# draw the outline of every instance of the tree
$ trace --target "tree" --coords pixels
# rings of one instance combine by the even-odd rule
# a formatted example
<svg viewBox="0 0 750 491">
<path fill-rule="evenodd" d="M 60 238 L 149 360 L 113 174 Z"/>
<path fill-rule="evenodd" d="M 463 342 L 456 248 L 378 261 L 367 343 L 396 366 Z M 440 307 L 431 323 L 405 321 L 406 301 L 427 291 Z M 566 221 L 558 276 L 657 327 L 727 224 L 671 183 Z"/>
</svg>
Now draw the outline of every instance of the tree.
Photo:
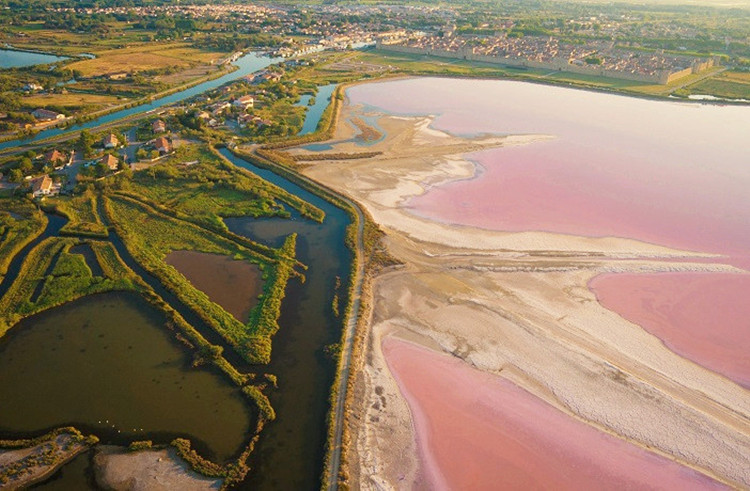
<svg viewBox="0 0 750 491">
<path fill-rule="evenodd" d="M 33 169 L 33 165 L 32 161 L 28 157 L 24 157 L 20 162 L 18 168 L 23 174 L 27 174 Z"/>
<path fill-rule="evenodd" d="M 21 182 L 23 179 L 24 175 L 20 169 L 16 168 L 10 170 L 9 176 L 8 178 L 10 182 Z"/>
<path fill-rule="evenodd" d="M 93 147 L 95 140 L 93 136 L 90 132 L 86 130 L 81 130 L 78 141 L 78 146 L 83 153 L 86 158 L 93 156 L 94 152 Z"/>
</svg>

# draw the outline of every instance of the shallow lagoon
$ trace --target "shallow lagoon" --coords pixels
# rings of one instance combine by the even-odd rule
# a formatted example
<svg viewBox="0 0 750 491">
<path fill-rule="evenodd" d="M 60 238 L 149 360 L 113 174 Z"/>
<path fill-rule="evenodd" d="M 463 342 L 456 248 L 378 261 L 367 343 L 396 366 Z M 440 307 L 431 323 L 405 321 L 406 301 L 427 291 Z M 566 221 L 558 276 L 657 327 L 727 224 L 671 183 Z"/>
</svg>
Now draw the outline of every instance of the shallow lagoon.
<svg viewBox="0 0 750 491">
<path fill-rule="evenodd" d="M 231 257 L 194 251 L 183 250 L 170 252 L 166 258 L 166 262 L 177 269 L 183 275 L 199 290 L 203 292 L 214 302 L 221 306 L 238 320 L 244 323 L 248 321 L 249 313 L 258 302 L 258 297 L 262 292 L 263 283 L 261 277 L 262 273 L 257 265 L 242 261 L 236 260 Z"/>
<path fill-rule="evenodd" d="M 192 368 L 190 352 L 177 343 L 173 334 L 166 328 L 164 316 L 135 293 L 118 292 L 91 296 L 23 320 L 0 339 L 0 433 L 6 436 L 40 434 L 51 428 L 74 425 L 86 433 L 94 433 L 105 443 L 126 444 L 135 440 L 148 439 L 167 444 L 176 437 L 190 438 L 205 457 L 226 460 L 238 453 L 254 428 L 255 416 L 239 391 L 217 372 Z"/>
<path fill-rule="evenodd" d="M 422 195 L 412 199 L 408 207 L 419 216 L 443 222 L 509 232 L 540 231 L 592 237 L 624 237 L 683 250 L 723 255 L 722 261 L 750 271 L 750 168 L 747 164 L 750 153 L 750 107 L 647 100 L 602 93 L 519 82 L 482 80 L 421 78 L 356 86 L 346 92 L 351 104 L 371 105 L 397 115 L 435 115 L 434 128 L 456 134 L 550 134 L 554 139 L 474 153 L 466 156 L 479 167 L 475 178 L 431 187 Z M 727 275 L 685 275 L 684 281 L 711 282 L 715 287 L 701 292 L 705 304 L 725 306 L 702 324 L 702 329 L 711 330 L 713 324 L 722 323 L 724 336 L 703 336 L 704 349 L 679 349 L 693 343 L 691 333 L 677 316 L 668 317 L 657 331 L 649 320 L 654 316 L 644 302 L 624 304 L 613 299 L 633 294 L 629 278 L 613 275 L 599 285 L 597 293 L 608 300 L 605 305 L 667 342 L 668 346 L 683 356 L 721 372 L 743 384 L 750 376 L 745 365 L 721 358 L 721 344 L 750 349 L 750 328 L 739 320 L 750 282 Z M 678 304 L 683 293 L 658 275 L 640 275 L 644 280 L 658 286 L 659 303 Z M 725 287 L 716 287 L 724 279 L 740 290 L 728 299 Z"/>
</svg>

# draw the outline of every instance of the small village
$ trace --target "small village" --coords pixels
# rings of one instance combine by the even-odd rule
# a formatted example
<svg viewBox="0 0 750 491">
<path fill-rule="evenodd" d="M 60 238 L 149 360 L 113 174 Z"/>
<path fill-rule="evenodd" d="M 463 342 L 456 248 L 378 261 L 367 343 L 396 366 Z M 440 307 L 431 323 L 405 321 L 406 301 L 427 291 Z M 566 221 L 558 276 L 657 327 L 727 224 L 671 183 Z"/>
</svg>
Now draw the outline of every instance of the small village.
<svg viewBox="0 0 750 491">
<path fill-rule="evenodd" d="M 44 147 L 38 151 L 29 150 L 19 157 L 16 166 L 0 177 L 0 186 L 39 200 L 60 194 L 75 194 L 85 189 L 88 184 L 122 172 L 132 172 L 147 169 L 174 154 L 175 149 L 195 143 L 202 132 L 218 131 L 259 138 L 276 135 L 286 135 L 290 130 L 281 117 L 268 117 L 268 108 L 278 102 L 289 104 L 286 100 L 297 98 L 297 92 L 290 90 L 297 82 L 283 80 L 285 73 L 283 66 L 297 66 L 299 62 L 290 60 L 280 67 L 274 67 L 254 73 L 196 97 L 183 105 L 161 110 L 156 114 L 137 123 L 95 133 L 82 129 L 78 138 L 60 144 Z"/>
<path fill-rule="evenodd" d="M 584 44 L 567 42 L 552 36 L 516 36 L 505 34 L 495 36 L 477 35 L 455 35 L 455 25 L 436 35 L 416 34 L 406 41 L 380 42 L 378 48 L 406 53 L 423 54 L 486 62 L 570 71 L 581 71 L 648 82 L 667 83 L 685 76 L 703 71 L 714 66 L 715 59 L 670 55 L 663 52 L 642 52 L 615 47 L 614 41 L 602 40 L 592 40 Z"/>
</svg>

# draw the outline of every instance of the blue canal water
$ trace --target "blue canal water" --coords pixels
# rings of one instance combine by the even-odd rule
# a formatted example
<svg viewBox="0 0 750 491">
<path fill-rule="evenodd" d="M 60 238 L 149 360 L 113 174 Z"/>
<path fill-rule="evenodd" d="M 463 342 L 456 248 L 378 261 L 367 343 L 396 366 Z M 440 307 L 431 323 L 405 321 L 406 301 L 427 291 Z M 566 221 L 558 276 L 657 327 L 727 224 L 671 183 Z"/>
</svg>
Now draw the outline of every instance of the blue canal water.
<svg viewBox="0 0 750 491">
<path fill-rule="evenodd" d="M 298 135 L 305 135 L 313 132 L 316 130 L 323 113 L 328 106 L 333 92 L 338 84 L 328 84 L 330 85 L 319 86 L 315 97 L 315 101 L 312 106 L 308 106 L 309 102 L 312 97 L 311 95 L 302 95 L 300 102 L 296 105 L 301 106 L 306 106 L 307 110 L 302 128 Z"/>
<path fill-rule="evenodd" d="M 47 54 L 4 49 L 0 49 L 0 68 L 8 68 L 29 66 L 54 63 L 68 59 L 69 58 Z"/>
</svg>

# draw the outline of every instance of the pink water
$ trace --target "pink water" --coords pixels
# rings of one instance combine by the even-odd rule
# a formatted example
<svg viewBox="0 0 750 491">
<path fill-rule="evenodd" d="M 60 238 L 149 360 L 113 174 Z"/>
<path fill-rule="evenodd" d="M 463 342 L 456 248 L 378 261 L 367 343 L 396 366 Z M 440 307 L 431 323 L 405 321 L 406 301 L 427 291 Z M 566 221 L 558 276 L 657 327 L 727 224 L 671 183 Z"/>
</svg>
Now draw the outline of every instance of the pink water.
<svg viewBox="0 0 750 491">
<path fill-rule="evenodd" d="M 723 488 L 720 484 L 700 473 L 579 422 L 504 379 L 474 370 L 458 360 L 388 337 L 383 343 L 383 351 L 389 367 L 407 400 L 413 417 L 423 469 L 432 489 L 500 490 L 505 489 L 605 490 L 626 489 L 647 489 L 682 490 Z"/>
<path fill-rule="evenodd" d="M 640 325 L 649 332 L 657 336 L 674 351 L 690 359 L 699 360 L 707 367 L 732 379 L 750 389 L 750 300 L 747 293 L 750 289 L 750 275 L 735 275 L 670 273 L 655 275 L 631 274 L 611 274 L 597 276 L 589 285 L 602 305 L 621 314 L 625 318 Z"/>
<path fill-rule="evenodd" d="M 505 231 L 544 231 L 585 236 L 612 236 L 630 238 L 684 250 L 721 254 L 724 262 L 750 270 L 750 107 L 705 105 L 667 101 L 657 101 L 518 82 L 423 78 L 353 86 L 347 92 L 351 102 L 368 104 L 396 114 L 437 115 L 434 127 L 457 134 L 549 134 L 555 139 L 521 146 L 492 149 L 467 156 L 482 168 L 476 178 L 434 187 L 408 204 L 414 213 L 439 221 Z M 682 275 L 679 280 L 659 275 L 611 276 L 595 284 L 602 304 L 647 329 L 677 353 L 746 385 L 748 356 L 742 356 L 750 344 L 750 327 L 746 321 L 750 296 L 750 281 L 727 275 Z"/>
<path fill-rule="evenodd" d="M 415 213 L 441 221 L 504 231 L 539 230 L 587 236 L 620 236 L 683 249 L 730 254 L 736 262 L 750 266 L 750 201 L 746 195 L 750 185 L 750 107 L 727 107 L 656 101 L 518 82 L 424 78 L 354 86 L 346 92 L 353 103 L 366 103 L 397 114 L 438 114 L 434 127 L 460 135 L 487 133 L 504 134 L 552 134 L 556 140 L 522 146 L 493 149 L 468 156 L 483 167 L 480 177 L 436 187 L 409 203 Z"/>
</svg>

